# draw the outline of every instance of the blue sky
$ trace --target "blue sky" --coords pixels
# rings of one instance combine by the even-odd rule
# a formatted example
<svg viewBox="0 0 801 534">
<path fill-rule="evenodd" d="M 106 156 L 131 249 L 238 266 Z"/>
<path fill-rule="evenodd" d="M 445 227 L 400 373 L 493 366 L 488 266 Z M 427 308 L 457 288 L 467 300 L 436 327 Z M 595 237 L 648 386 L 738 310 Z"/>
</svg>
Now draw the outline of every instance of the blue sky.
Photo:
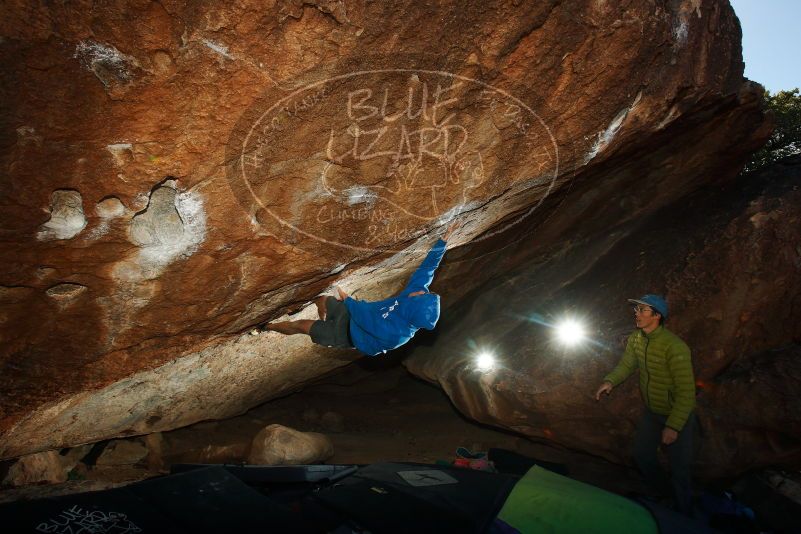
<svg viewBox="0 0 801 534">
<path fill-rule="evenodd" d="M 729 0 L 741 23 L 743 34 L 743 56 L 745 63 L 745 77 L 764 85 L 771 93 L 801 87 L 801 41 L 798 37 L 798 33 L 801 29 L 801 0 Z"/>
</svg>

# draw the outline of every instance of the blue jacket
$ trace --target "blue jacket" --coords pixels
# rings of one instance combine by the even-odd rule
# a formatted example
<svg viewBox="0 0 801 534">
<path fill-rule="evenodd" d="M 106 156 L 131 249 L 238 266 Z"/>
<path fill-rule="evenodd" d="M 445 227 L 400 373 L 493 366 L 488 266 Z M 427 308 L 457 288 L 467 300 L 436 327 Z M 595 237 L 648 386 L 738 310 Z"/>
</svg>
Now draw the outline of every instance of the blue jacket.
<svg viewBox="0 0 801 534">
<path fill-rule="evenodd" d="M 405 344 L 421 327 L 433 331 L 440 314 L 440 304 L 439 295 L 429 293 L 409 298 L 409 293 L 421 290 L 427 291 L 446 249 L 446 243 L 440 239 L 432 248 L 423 262 L 413 274 L 406 287 L 397 296 L 376 302 L 362 301 L 347 297 L 344 302 L 350 314 L 350 325 L 349 330 L 352 342 L 359 351 L 372 356 L 381 354 Z"/>
</svg>

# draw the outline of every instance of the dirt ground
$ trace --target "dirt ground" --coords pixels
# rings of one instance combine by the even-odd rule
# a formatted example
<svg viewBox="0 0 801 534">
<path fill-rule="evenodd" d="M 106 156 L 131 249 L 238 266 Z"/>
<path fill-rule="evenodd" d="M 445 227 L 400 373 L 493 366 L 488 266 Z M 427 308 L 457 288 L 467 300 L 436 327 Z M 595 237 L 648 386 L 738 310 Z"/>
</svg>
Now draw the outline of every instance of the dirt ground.
<svg viewBox="0 0 801 534">
<path fill-rule="evenodd" d="M 244 463 L 253 437 L 265 426 L 276 423 L 298 430 L 324 433 L 333 441 L 335 455 L 328 460 L 328 464 L 365 464 L 390 461 L 430 463 L 455 460 L 457 447 L 465 447 L 473 451 L 486 451 L 491 448 L 502 448 L 545 461 L 565 464 L 573 477 L 622 494 L 645 491 L 633 470 L 594 457 L 531 441 L 518 435 L 472 422 L 459 413 L 442 390 L 412 376 L 396 361 L 377 364 L 367 361 L 350 365 L 293 394 L 261 405 L 240 416 L 225 420 L 204 422 L 162 434 L 158 440 L 160 451 L 152 451 L 148 461 L 136 465 L 90 466 L 79 465 L 76 471 L 78 479 L 61 484 L 10 489 L 0 492 L 0 502 L 12 500 L 102 489 L 166 473 L 172 463 Z"/>
<path fill-rule="evenodd" d="M 457 447 L 465 447 L 473 451 L 486 451 L 490 448 L 502 448 L 545 461 L 561 463 L 567 466 L 571 476 L 617 492 L 644 491 L 635 472 L 599 458 L 558 448 L 468 420 L 455 409 L 446 394 L 437 387 L 415 378 L 397 363 L 381 366 L 362 361 L 348 366 L 300 392 L 264 404 L 239 417 L 217 422 L 203 423 L 164 434 L 166 461 L 186 461 L 199 452 L 197 445 L 215 443 L 226 452 L 235 453 L 263 427 L 275 423 L 299 430 L 325 433 L 334 444 L 334 456 L 328 460 L 328 464 L 364 464 L 389 461 L 433 463 L 439 460 L 453 461 Z M 342 425 L 335 429 L 321 419 L 326 412 L 333 412 Z"/>
</svg>

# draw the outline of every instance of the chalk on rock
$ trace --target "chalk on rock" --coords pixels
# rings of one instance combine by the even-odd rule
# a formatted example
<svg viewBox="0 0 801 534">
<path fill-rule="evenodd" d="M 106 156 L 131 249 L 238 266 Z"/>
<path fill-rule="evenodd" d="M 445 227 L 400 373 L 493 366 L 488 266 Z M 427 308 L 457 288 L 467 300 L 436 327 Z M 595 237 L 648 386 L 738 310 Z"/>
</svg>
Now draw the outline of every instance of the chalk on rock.
<svg viewBox="0 0 801 534">
<path fill-rule="evenodd" d="M 108 197 L 101 201 L 96 205 L 95 210 L 98 216 L 104 219 L 109 219 L 121 216 L 125 214 L 125 207 L 119 199 L 115 197 Z"/>
<path fill-rule="evenodd" d="M 88 289 L 84 285 L 73 283 L 62 283 L 51 287 L 45 291 L 47 296 L 51 298 L 61 307 L 66 306 L 71 303 Z"/>
<path fill-rule="evenodd" d="M 41 226 L 36 238 L 43 241 L 71 239 L 83 230 L 87 224 L 82 205 L 82 197 L 78 191 L 70 190 L 56 190 L 51 194 L 50 219 Z"/>
</svg>

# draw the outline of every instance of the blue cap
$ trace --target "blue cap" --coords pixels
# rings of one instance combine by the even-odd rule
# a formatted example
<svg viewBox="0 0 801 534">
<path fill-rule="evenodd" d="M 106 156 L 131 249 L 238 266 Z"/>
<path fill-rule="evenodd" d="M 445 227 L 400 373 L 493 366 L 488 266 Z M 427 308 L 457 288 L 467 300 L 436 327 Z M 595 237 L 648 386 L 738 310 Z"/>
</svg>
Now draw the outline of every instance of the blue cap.
<svg viewBox="0 0 801 534">
<path fill-rule="evenodd" d="M 629 302 L 643 304 L 651 307 L 655 310 L 666 320 L 668 316 L 668 304 L 663 296 L 652 294 L 648 294 L 638 299 L 628 299 Z"/>
</svg>

